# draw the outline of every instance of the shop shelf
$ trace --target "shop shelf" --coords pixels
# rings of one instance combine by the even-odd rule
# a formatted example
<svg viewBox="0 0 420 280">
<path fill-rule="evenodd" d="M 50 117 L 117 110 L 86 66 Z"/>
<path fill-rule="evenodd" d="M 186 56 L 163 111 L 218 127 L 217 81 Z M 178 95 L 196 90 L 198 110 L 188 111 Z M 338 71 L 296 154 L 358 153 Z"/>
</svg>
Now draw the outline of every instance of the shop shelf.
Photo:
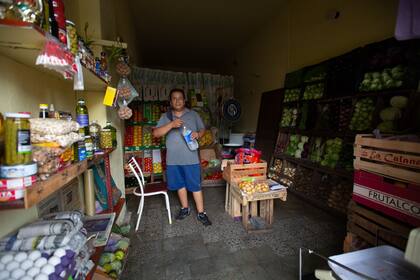
<svg viewBox="0 0 420 280">
<path fill-rule="evenodd" d="M 275 157 L 280 159 L 284 159 L 307 168 L 313 169 L 318 171 L 350 179 L 354 178 L 353 177 L 353 173 L 349 171 L 341 169 L 325 167 L 318 164 L 314 163 L 307 159 L 300 159 L 289 156 L 284 154 L 278 153 L 279 154 L 275 154 Z"/>
<path fill-rule="evenodd" d="M 124 148 L 125 152 L 133 152 L 145 150 L 160 149 L 164 148 L 164 146 L 159 145 L 161 146 L 132 146 L 126 147 Z"/>
<path fill-rule="evenodd" d="M 131 126 L 156 126 L 157 124 L 157 122 L 150 121 L 148 122 L 128 122 L 128 125 Z"/>
<path fill-rule="evenodd" d="M 40 202 L 45 199 L 49 196 L 63 187 L 85 171 L 87 169 L 88 165 L 86 160 L 81 162 L 75 163 L 51 176 L 51 177 L 44 181 L 39 181 L 30 187 L 25 190 L 24 199 L 19 202 L 4 202 L 0 203 L 0 210 L 4 210 L 20 208 L 29 208 L 36 205 Z"/>
<path fill-rule="evenodd" d="M 63 79 L 62 75 L 57 72 L 48 69 L 40 65 L 35 65 L 36 60 L 47 39 L 47 33 L 34 24 L 24 22 L 11 20 L 0 20 L 0 54 L 20 63 L 59 78 Z M 107 85 L 106 81 L 84 66 L 82 66 L 85 91 L 104 91 Z M 73 85 L 73 80 L 66 80 L 69 84 Z"/>
</svg>

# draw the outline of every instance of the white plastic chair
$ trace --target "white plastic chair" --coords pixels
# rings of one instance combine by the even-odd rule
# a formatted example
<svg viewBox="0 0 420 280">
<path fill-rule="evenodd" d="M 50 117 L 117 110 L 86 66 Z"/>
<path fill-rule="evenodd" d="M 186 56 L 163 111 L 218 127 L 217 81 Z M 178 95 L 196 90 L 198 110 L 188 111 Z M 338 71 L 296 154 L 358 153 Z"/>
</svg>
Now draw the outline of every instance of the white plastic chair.
<svg viewBox="0 0 420 280">
<path fill-rule="evenodd" d="M 167 189 L 165 185 L 161 184 L 152 184 L 156 186 L 149 186 L 145 189 L 145 182 L 142 170 L 134 157 L 132 157 L 128 162 L 131 171 L 134 175 L 139 183 L 139 187 L 134 190 L 133 194 L 140 197 L 140 200 L 137 212 L 138 216 L 137 222 L 135 230 L 137 231 L 139 226 L 144 206 L 144 198 L 148 196 L 158 195 L 162 194 L 165 198 L 166 208 L 167 208 L 169 224 L 172 224 L 171 213 L 170 208 L 169 197 L 167 193 Z"/>
</svg>

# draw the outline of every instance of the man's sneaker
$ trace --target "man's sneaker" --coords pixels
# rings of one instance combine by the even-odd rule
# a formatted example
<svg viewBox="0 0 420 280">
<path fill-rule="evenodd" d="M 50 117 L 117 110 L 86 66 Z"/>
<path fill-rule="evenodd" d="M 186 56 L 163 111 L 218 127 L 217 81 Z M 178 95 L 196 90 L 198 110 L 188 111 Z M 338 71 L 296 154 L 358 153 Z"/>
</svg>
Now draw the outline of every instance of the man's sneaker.
<svg viewBox="0 0 420 280">
<path fill-rule="evenodd" d="M 178 214 L 175 218 L 177 220 L 181 220 L 185 218 L 190 215 L 190 208 L 181 208 Z"/>
<path fill-rule="evenodd" d="M 209 226 L 212 225 L 212 224 L 207 215 L 206 212 L 202 212 L 197 215 L 197 219 L 205 226 Z"/>
</svg>

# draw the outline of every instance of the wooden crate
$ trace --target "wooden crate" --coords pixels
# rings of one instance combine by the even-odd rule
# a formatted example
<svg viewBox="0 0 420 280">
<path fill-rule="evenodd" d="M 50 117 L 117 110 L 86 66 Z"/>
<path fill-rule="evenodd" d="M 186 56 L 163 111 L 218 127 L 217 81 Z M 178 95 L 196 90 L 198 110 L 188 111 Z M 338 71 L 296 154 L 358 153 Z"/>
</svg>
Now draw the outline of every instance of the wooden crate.
<svg viewBox="0 0 420 280">
<path fill-rule="evenodd" d="M 353 201 L 349 202 L 349 211 L 348 216 L 347 231 L 360 237 L 369 244 L 374 246 L 384 244 L 389 244 L 399 248 L 404 251 L 405 249 L 409 233 L 412 227 L 385 216 L 375 211 L 360 205 Z"/>
<path fill-rule="evenodd" d="M 226 166 L 222 165 L 223 173 L 223 178 L 230 184 L 234 182 L 239 182 L 242 178 L 247 177 L 252 177 L 258 180 L 263 180 L 267 178 L 267 162 L 264 161 L 260 163 L 246 164 L 236 164 L 232 162 L 225 162 Z"/>
<path fill-rule="evenodd" d="M 274 199 L 280 199 L 285 202 L 287 198 L 287 190 L 278 190 L 261 193 L 245 194 L 240 190 L 237 183 L 233 183 L 230 187 L 229 191 L 230 201 L 228 212 L 234 218 L 241 217 L 245 229 L 248 233 L 265 231 L 271 229 L 273 219 L 274 203 Z M 255 229 L 250 225 L 249 220 L 250 215 L 252 217 L 261 217 L 265 222 L 266 227 L 263 229 Z"/>
<path fill-rule="evenodd" d="M 355 158 L 354 165 L 355 169 L 363 170 L 381 175 L 387 177 L 411 183 L 420 184 L 420 142 L 412 142 L 393 139 L 376 139 L 372 134 L 361 134 L 356 136 L 354 154 Z"/>
<path fill-rule="evenodd" d="M 345 253 L 361 250 L 370 247 L 368 243 L 367 243 L 361 238 L 355 234 L 348 232 L 344 240 L 343 245 L 343 252 Z"/>
</svg>

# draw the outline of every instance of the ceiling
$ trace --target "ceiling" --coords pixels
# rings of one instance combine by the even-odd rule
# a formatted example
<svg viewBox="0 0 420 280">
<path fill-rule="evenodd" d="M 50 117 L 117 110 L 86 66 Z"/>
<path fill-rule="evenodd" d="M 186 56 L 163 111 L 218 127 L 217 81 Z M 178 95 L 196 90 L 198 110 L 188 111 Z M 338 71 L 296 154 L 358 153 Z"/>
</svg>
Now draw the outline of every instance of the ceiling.
<svg viewBox="0 0 420 280">
<path fill-rule="evenodd" d="M 206 69 L 218 69 L 229 55 L 242 46 L 259 30 L 278 13 L 282 6 L 284 0 L 214 0 L 210 1 L 196 0 L 129 0 L 129 4 L 135 20 L 136 33 L 139 39 L 143 65 L 151 67 L 168 67 Z"/>
</svg>

